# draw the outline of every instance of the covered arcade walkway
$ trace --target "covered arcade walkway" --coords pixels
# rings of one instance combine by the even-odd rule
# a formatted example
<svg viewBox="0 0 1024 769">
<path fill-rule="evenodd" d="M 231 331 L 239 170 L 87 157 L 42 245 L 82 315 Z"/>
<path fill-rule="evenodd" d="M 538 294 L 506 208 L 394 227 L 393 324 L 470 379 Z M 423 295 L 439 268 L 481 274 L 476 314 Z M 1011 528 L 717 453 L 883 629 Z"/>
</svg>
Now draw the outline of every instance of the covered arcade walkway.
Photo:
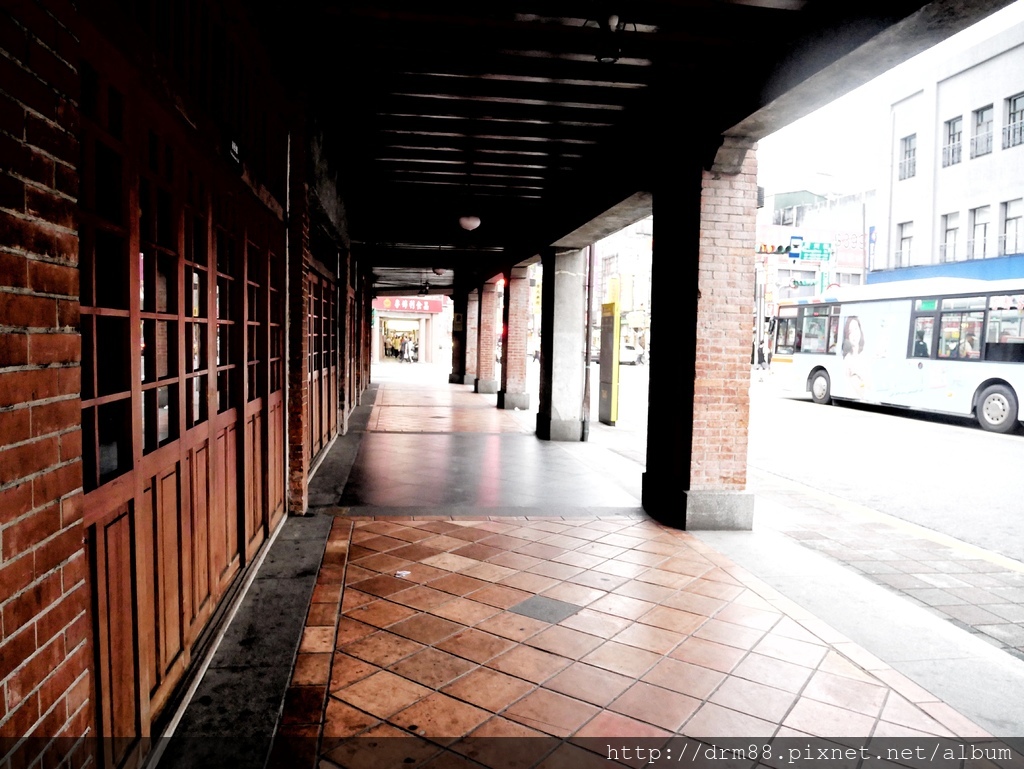
<svg viewBox="0 0 1024 769">
<path fill-rule="evenodd" d="M 318 528 L 319 570 L 295 605 L 307 618 L 292 642 L 295 662 L 274 738 L 273 758 L 280 765 L 333 767 L 420 766 L 598 766 L 613 737 L 649 747 L 681 749 L 680 738 L 780 739 L 780 748 L 802 743 L 903 748 L 937 737 L 988 745 L 989 731 L 693 534 L 661 526 L 642 513 L 635 464 L 595 444 L 538 442 L 530 433 L 531 413 L 495 411 L 492 397 L 444 381 L 435 367 L 378 366 L 351 433 L 339 439 L 311 483 L 311 515 L 287 522 Z M 209 749 L 217 727 L 186 716 L 187 737 Z M 217 708 L 217 688 L 200 686 L 196 708 Z M 906 632 L 905 620 L 887 615 L 884 623 L 893 640 Z M 855 608 L 871 597 L 865 581 L 858 600 L 839 594 L 836 601 Z M 942 637 L 941 620 L 913 632 Z M 995 662 L 977 680 L 1006 678 Z M 820 570 L 822 590 L 830 579 Z"/>
</svg>

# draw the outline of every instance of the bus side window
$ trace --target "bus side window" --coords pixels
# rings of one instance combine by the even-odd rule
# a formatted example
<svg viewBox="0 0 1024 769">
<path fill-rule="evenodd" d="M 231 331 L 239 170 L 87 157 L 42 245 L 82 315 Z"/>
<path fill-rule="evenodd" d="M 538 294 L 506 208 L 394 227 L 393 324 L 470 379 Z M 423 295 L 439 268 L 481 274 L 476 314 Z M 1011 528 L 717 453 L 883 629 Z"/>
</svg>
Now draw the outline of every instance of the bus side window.
<svg viewBox="0 0 1024 769">
<path fill-rule="evenodd" d="M 958 312 L 954 313 L 941 313 L 941 345 L 938 352 L 940 358 L 957 359 L 976 359 L 980 358 L 981 342 L 981 328 L 985 313 L 979 312 Z"/>
<path fill-rule="evenodd" d="M 931 351 L 931 347 L 934 337 L 934 318 L 930 316 L 916 317 L 914 323 L 914 330 L 912 349 L 911 353 L 913 357 L 920 358 L 926 358 L 930 357 Z"/>
<path fill-rule="evenodd" d="M 990 302 L 985 337 L 985 360 L 1005 362 L 1024 362 L 1024 295 L 1012 295 L 1010 296 L 992 296 Z"/>
</svg>

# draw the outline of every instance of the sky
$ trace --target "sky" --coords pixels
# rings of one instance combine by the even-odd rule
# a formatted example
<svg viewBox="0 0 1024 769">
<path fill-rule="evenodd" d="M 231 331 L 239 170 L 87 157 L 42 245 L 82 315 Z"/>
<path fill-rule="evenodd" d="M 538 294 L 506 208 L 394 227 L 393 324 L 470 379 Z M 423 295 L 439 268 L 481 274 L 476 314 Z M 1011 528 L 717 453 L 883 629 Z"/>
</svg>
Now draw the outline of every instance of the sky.
<svg viewBox="0 0 1024 769">
<path fill-rule="evenodd" d="M 758 145 L 758 183 L 769 194 L 806 189 L 818 193 L 853 193 L 873 188 L 877 183 L 879 167 L 887 162 L 887 134 L 890 94 L 905 87 L 909 93 L 925 76 L 930 63 L 970 46 L 1024 20 L 1024 0 L 1018 1 L 844 96 L 827 106 L 762 139 Z"/>
</svg>

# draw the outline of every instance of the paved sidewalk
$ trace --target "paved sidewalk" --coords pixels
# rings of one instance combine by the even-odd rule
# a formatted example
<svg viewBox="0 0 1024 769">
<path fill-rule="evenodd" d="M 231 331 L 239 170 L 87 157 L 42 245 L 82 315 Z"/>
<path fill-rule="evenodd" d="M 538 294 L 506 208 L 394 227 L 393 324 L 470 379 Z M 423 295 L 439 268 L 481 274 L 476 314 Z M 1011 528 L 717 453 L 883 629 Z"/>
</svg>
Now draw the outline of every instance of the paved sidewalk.
<svg viewBox="0 0 1024 769">
<path fill-rule="evenodd" d="M 324 767 L 376 766 L 382 744 L 399 745 L 388 766 L 508 766 L 508 755 L 495 755 L 485 737 L 529 736 L 536 755 L 521 766 L 573 766 L 607 758 L 589 737 L 648 738 L 665 743 L 673 737 L 821 738 L 865 746 L 893 737 L 983 740 L 1024 734 L 1019 692 L 1024 690 L 1024 662 L 874 583 L 835 560 L 837 552 L 853 564 L 911 563 L 945 573 L 944 563 L 974 561 L 884 521 L 856 522 L 848 509 L 832 509 L 804 491 L 758 476 L 758 520 L 771 519 L 777 530 L 758 524 L 755 532 L 682 533 L 648 520 L 638 506 L 640 465 L 604 447 L 594 424 L 590 444 L 551 444 L 534 439 L 530 411 L 495 418 L 492 399 L 453 385 L 409 382 L 411 366 L 397 379 L 382 371 L 368 426 L 395 431 L 349 435 L 335 447 L 353 462 L 342 483 L 324 475 L 340 471 L 328 456 L 316 480 L 336 493 L 313 494 L 332 523 L 275 744 L 278 760 L 301 751 Z M 964 574 L 994 575 L 979 568 Z"/>
<path fill-rule="evenodd" d="M 763 502 L 759 526 L 776 531 L 806 547 L 829 557 L 918 606 L 1024 661 L 1024 564 L 855 503 L 752 469 L 748 476 L 748 485 Z"/>
</svg>

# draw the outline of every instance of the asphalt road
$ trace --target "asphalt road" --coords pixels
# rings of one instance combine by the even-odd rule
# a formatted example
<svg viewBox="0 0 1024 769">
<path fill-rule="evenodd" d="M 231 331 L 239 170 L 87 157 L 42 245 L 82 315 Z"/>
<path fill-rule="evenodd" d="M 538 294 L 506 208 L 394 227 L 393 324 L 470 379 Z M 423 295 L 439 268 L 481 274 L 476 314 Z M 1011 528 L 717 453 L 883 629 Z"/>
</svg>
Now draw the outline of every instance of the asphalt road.
<svg viewBox="0 0 1024 769">
<path fill-rule="evenodd" d="M 759 383 L 756 371 L 750 397 L 749 466 L 798 482 L 1024 562 L 1024 431 L 1003 435 L 983 431 L 972 421 L 856 406 L 823 406 L 777 393 L 769 378 Z"/>
<path fill-rule="evenodd" d="M 848 405 L 819 406 L 810 400 L 780 395 L 768 374 L 761 383 L 756 370 L 752 377 L 748 465 L 1024 562 L 1024 429 L 1005 436 L 983 431 L 973 420 Z M 592 369 L 593 392 L 590 440 L 642 465 L 646 462 L 648 366 L 620 366 L 619 420 L 614 428 L 599 424 L 597 397 L 598 365 Z M 536 401 L 534 380 L 531 401 Z"/>
</svg>

